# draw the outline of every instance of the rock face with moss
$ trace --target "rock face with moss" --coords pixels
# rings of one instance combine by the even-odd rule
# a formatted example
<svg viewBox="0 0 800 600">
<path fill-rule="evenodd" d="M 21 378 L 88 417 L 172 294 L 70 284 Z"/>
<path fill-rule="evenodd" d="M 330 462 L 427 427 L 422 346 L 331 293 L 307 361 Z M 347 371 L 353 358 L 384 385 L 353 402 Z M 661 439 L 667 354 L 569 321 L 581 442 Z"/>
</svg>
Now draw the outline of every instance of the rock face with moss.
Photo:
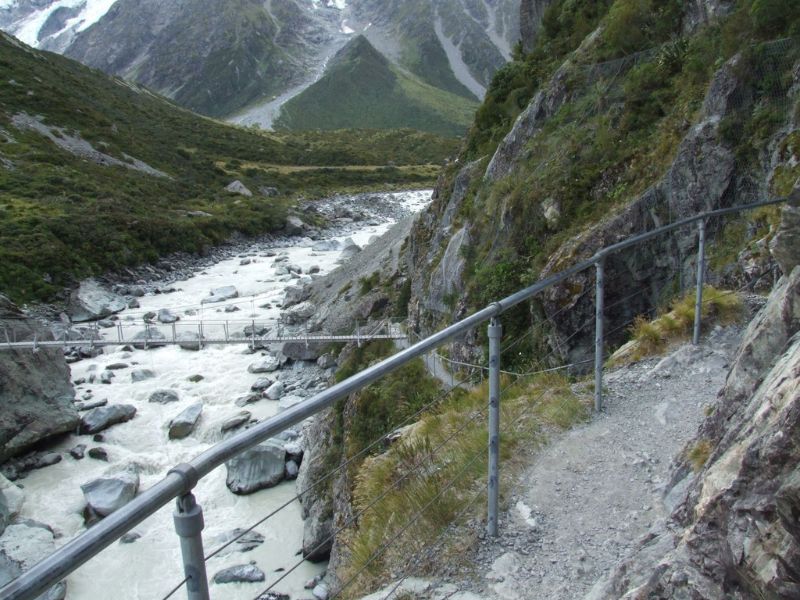
<svg viewBox="0 0 800 600">
<path fill-rule="evenodd" d="M 749 326 L 723 392 L 719 396 L 714 411 L 678 460 L 664 497 L 672 515 L 643 540 L 632 559 L 621 565 L 588 596 L 591 600 L 640 597 L 655 599 L 684 597 L 697 599 L 796 598 L 800 593 L 797 568 L 800 563 L 800 450 L 797 443 L 800 436 L 800 261 L 795 260 L 782 266 L 792 270 L 778 284 L 762 312 Z"/>
<path fill-rule="evenodd" d="M 74 395 L 68 367 L 60 349 L 42 350 L 35 351 L 0 351 L 0 463 L 51 437 L 75 430 L 80 420 L 73 404 Z M 4 297 L 0 294 L 0 319 L 9 330 L 9 336 L 22 340 L 32 339 L 34 335 L 42 336 L 43 332 L 33 323 L 24 319 L 24 315 Z"/>
</svg>

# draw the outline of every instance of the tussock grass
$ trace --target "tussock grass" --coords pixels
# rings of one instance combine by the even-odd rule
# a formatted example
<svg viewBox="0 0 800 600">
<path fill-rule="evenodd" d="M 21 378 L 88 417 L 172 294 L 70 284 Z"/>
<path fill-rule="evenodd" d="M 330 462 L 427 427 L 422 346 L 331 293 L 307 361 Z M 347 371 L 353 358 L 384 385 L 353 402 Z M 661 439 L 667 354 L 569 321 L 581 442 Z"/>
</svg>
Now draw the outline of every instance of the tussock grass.
<svg viewBox="0 0 800 600">
<path fill-rule="evenodd" d="M 705 439 L 697 442 L 688 452 L 687 457 L 695 472 L 700 471 L 708 461 L 713 449 L 710 441 Z"/>
<path fill-rule="evenodd" d="M 353 496 L 355 511 L 365 511 L 356 529 L 349 532 L 344 541 L 351 552 L 340 575 L 345 581 L 359 574 L 351 589 L 360 591 L 376 588 L 385 583 L 383 577 L 402 568 L 411 556 L 429 549 L 448 527 L 461 524 L 471 518 L 483 518 L 484 509 L 480 497 L 466 512 L 463 507 L 478 494 L 483 494 L 486 485 L 488 437 L 486 423 L 488 383 L 471 391 L 457 393 L 433 414 L 425 416 L 385 453 L 367 460 L 358 472 Z M 544 444 L 548 430 L 568 428 L 588 417 L 589 396 L 573 392 L 569 379 L 559 374 L 542 374 L 513 384 L 506 378 L 502 384 L 505 389 L 501 402 L 501 465 L 502 481 L 507 482 L 522 464 L 521 451 L 529 452 Z M 437 561 L 458 561 L 470 541 L 460 532 L 450 537 L 436 552 Z M 416 519 L 382 557 L 374 558 L 379 551 L 414 519 Z M 423 560 L 423 570 L 434 566 Z"/>
<path fill-rule="evenodd" d="M 661 353 L 671 344 L 689 339 L 693 331 L 695 312 L 695 293 L 688 293 L 672 304 L 671 309 L 651 321 L 642 316 L 637 317 L 630 329 L 632 339 L 611 357 L 610 364 L 616 366 L 633 362 Z M 745 314 L 741 298 L 734 292 L 722 290 L 707 285 L 704 289 L 702 310 L 703 326 L 707 328 L 714 324 L 728 325 L 738 321 Z"/>
</svg>

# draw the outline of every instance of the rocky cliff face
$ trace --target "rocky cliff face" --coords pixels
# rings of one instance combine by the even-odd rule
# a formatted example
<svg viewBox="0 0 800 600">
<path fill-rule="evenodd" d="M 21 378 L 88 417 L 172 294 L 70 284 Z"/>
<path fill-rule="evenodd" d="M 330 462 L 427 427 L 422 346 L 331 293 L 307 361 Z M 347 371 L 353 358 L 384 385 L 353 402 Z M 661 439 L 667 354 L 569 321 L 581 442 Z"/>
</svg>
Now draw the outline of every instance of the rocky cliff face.
<svg viewBox="0 0 800 600">
<path fill-rule="evenodd" d="M 794 258 L 781 264 L 788 274 L 781 279 L 763 310 L 749 326 L 725 386 L 712 413 L 678 460 L 664 498 L 672 514 L 642 541 L 633 558 L 619 566 L 607 579 L 598 583 L 587 598 L 593 600 L 619 598 L 691 598 L 695 599 L 800 598 L 800 527 L 800 446 L 800 267 L 796 246 L 791 248 L 778 244 L 779 251 L 792 251 Z M 786 219 L 780 233 L 786 241 L 799 230 Z M 786 212 L 796 213 L 796 205 Z"/>
<path fill-rule="evenodd" d="M 36 352 L 26 351 L 0 351 L 0 464 L 20 453 L 53 436 L 72 431 L 77 427 L 79 421 L 77 412 L 73 405 L 74 393 L 70 379 L 70 373 L 60 349 L 40 350 Z M 29 339 L 42 333 L 35 324 L 26 320 L 20 311 L 4 297 L 0 295 L 0 319 L 9 332 L 9 336 L 20 340 Z"/>
<path fill-rule="evenodd" d="M 531 52 L 535 45 L 536 39 L 541 28 L 545 11 L 552 2 L 552 0 L 521 0 L 520 13 L 520 39 L 524 52 Z"/>
<path fill-rule="evenodd" d="M 743 130 L 745 117 L 760 101 L 753 79 L 746 75 L 748 58 L 736 54 L 714 73 L 696 113 L 685 115 L 673 156 L 645 190 L 623 202 L 609 201 L 609 192 L 617 186 L 612 182 L 631 167 L 631 163 L 614 165 L 580 193 L 578 200 L 587 212 L 593 203 L 609 207 L 588 220 L 568 207 L 569 177 L 587 177 L 592 167 L 575 168 L 582 151 L 575 137 L 558 142 L 572 126 L 595 131 L 597 122 L 580 125 L 570 122 L 576 106 L 587 99 L 580 91 L 584 76 L 594 82 L 599 66 L 583 70 L 574 63 L 583 60 L 601 42 L 602 24 L 538 90 L 491 156 L 485 156 L 441 178 L 433 205 L 412 233 L 407 258 L 413 274 L 412 323 L 425 331 L 500 297 L 469 301 L 484 283 L 475 281 L 485 263 L 508 269 L 509 279 L 520 280 L 517 289 L 554 273 L 622 239 L 704 211 L 756 201 L 781 193 L 777 180 L 787 178 L 787 155 L 781 151 L 797 133 L 796 110 L 800 88 L 800 64 L 793 53 L 786 54 L 793 83 L 774 92 L 780 99 L 782 121 L 760 151 L 745 161 L 730 134 L 732 124 Z M 686 228 L 610 259 L 606 266 L 608 281 L 618 282 L 607 286 L 607 330 L 617 342 L 634 316 L 647 313 L 694 278 L 697 235 L 695 228 Z M 583 360 L 593 352 L 593 332 L 583 326 L 592 319 L 594 307 L 594 274 L 588 271 L 548 290 L 533 311 L 547 319 L 553 328 L 544 343 L 569 362 Z M 688 4 L 680 26 L 695 30 L 727 13 L 732 3 L 711 1 Z M 775 265 L 764 251 L 760 264 L 728 285 L 754 283 Z M 649 60 L 645 51 L 640 57 L 613 62 L 618 74 L 646 72 L 636 60 Z M 612 123 L 631 101 L 617 104 L 612 100 L 598 102 L 590 110 L 605 110 Z M 522 8 L 527 33 L 544 4 L 524 2 Z M 711 240 L 725 238 L 725 224 L 717 221 L 708 224 Z M 466 357 L 481 353 L 469 341 L 454 348 L 454 354 Z M 750 241 L 763 251 L 773 232 Z M 726 270 L 711 271 L 709 280 L 719 284 L 726 276 Z M 557 193 L 549 196 L 539 190 L 547 184 Z M 499 294 L 514 291 L 506 289 L 494 279 Z M 538 173 L 553 170 L 548 180 Z M 534 278 L 520 277 L 527 270 Z"/>
</svg>

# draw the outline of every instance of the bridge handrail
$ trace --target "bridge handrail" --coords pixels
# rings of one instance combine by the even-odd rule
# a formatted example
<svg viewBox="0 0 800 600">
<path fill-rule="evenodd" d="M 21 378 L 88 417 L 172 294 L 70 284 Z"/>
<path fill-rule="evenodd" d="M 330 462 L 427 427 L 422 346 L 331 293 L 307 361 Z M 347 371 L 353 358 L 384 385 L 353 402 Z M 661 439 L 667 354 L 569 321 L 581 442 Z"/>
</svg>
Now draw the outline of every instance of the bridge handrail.
<svg viewBox="0 0 800 600">
<path fill-rule="evenodd" d="M 705 212 L 634 236 L 598 251 L 595 255 L 517 292 L 432 335 L 297 405 L 207 450 L 188 463 L 176 466 L 159 482 L 82 534 L 70 541 L 0 590 L 1 600 L 30 600 L 47 590 L 168 503 L 193 489 L 198 481 L 226 462 L 260 443 L 301 422 L 413 360 L 432 351 L 446 342 L 502 314 L 546 289 L 602 262 L 614 253 L 682 227 L 712 218 L 800 199 L 800 190 L 788 197 Z"/>
</svg>

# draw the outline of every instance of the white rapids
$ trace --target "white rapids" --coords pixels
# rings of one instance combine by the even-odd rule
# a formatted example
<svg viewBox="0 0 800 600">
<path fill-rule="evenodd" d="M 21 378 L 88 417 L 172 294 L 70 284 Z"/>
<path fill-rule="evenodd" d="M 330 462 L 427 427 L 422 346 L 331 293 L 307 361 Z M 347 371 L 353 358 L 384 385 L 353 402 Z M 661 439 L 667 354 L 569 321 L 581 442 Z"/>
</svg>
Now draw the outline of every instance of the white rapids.
<svg viewBox="0 0 800 600">
<path fill-rule="evenodd" d="M 159 481 L 172 466 L 190 460 L 222 439 L 220 423 L 246 409 L 260 420 L 278 413 L 277 402 L 262 401 L 239 409 L 233 401 L 247 394 L 258 376 L 248 373 L 247 368 L 259 355 L 247 356 L 243 345 L 209 347 L 195 353 L 173 346 L 128 352 L 110 347 L 102 356 L 72 364 L 72 380 L 100 374 L 110 363 L 126 362 L 131 368 L 118 371 L 111 385 L 84 384 L 77 387 L 78 398 L 91 389 L 94 399 L 108 399 L 109 404 L 133 404 L 138 411 L 134 420 L 105 430 L 102 442 L 93 442 L 91 436 L 71 436 L 52 449 L 65 455 L 59 464 L 29 473 L 22 483 L 26 499 L 22 516 L 49 524 L 57 531 L 59 545 L 84 531 L 82 512 L 85 502 L 79 485 L 135 465 L 141 478 L 140 491 Z M 171 504 L 134 529 L 142 537 L 130 544 L 115 543 L 68 578 L 68 599 L 79 600 L 113 597 L 118 600 L 161 598 L 183 579 L 178 539 L 173 529 Z M 141 313 L 167 308 L 180 315 L 191 309 L 209 319 L 229 304 L 238 304 L 242 311 L 229 315 L 231 319 L 277 320 L 285 287 L 297 281 L 277 281 L 273 259 L 256 253 L 251 264 L 242 266 L 240 257 L 224 260 L 184 281 L 176 282 L 176 293 L 144 296 L 138 309 L 121 313 L 120 319 L 134 318 L 141 323 Z M 265 536 L 265 543 L 248 553 L 234 552 L 209 560 L 208 578 L 223 568 L 255 561 L 266 576 L 265 583 L 212 585 L 211 597 L 235 600 L 252 599 L 299 560 L 303 531 L 298 501 L 255 530 Z M 202 481 L 194 491 L 205 513 L 205 548 L 207 553 L 220 545 L 219 539 L 236 528 L 249 527 L 296 494 L 294 481 L 247 496 L 235 496 L 225 487 L 226 468 L 220 468 Z M 296 244 L 271 249 L 288 255 L 289 263 L 302 267 L 304 272 L 314 264 L 324 274 L 334 270 L 341 257 L 341 251 L 312 251 L 313 241 L 299 237 Z M 200 401 L 205 407 L 198 427 L 190 437 L 179 441 L 167 441 L 166 423 L 189 406 Z M 326 566 L 304 563 L 274 589 L 295 598 L 309 595 L 302 586 L 323 571 Z M 394 222 L 369 221 L 346 235 L 332 238 L 341 242 L 350 237 L 361 246 L 390 229 Z M 416 213 L 430 201 L 430 190 L 382 195 Z M 200 306 L 211 289 L 225 285 L 236 285 L 241 297 L 220 304 Z M 79 461 L 69 456 L 68 450 L 80 443 L 107 450 L 109 463 L 87 457 Z M 147 402 L 152 391 L 169 389 L 179 393 L 180 402 L 164 405 Z M 156 377 L 133 384 L 129 373 L 135 369 L 151 369 Z M 188 379 L 198 374 L 204 378 L 195 384 Z M 271 303 L 271 309 L 259 307 Z"/>
</svg>

